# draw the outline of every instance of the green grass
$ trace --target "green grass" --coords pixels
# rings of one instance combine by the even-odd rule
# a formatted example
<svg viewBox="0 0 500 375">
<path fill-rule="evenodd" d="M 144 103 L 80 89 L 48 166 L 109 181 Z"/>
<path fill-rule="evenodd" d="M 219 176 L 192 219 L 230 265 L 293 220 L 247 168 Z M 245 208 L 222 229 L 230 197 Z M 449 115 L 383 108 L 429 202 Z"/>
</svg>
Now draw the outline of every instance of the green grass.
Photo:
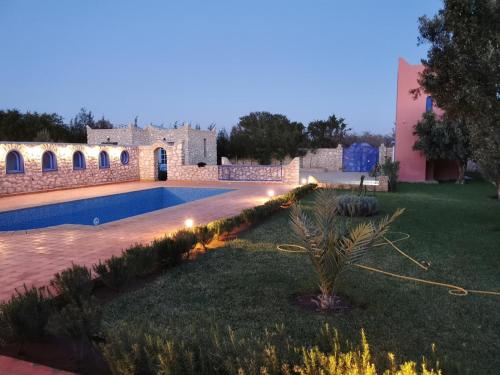
<svg viewBox="0 0 500 375">
<path fill-rule="evenodd" d="M 475 295 L 460 297 L 450 295 L 445 289 L 400 281 L 355 268 L 343 276 L 341 290 L 359 306 L 347 314 L 324 314 L 305 311 L 291 303 L 297 293 L 314 293 L 317 289 L 314 273 L 306 255 L 277 252 L 276 244 L 294 242 L 287 212 L 282 212 L 245 234 L 225 248 L 208 253 L 197 260 L 173 269 L 143 289 L 124 295 L 106 306 L 104 318 L 106 327 L 111 329 L 122 322 L 167 329 L 176 340 L 188 340 L 192 329 L 209 329 L 214 323 L 220 326 L 230 326 L 243 335 L 260 335 L 265 328 L 283 322 L 288 333 L 300 343 L 313 345 L 324 322 L 338 328 L 342 338 L 358 343 L 360 328 L 365 329 L 374 354 L 380 359 L 389 351 L 395 352 L 399 358 L 419 361 L 421 355 L 431 357 L 431 344 L 435 342 L 446 373 L 485 374 L 499 373 L 500 363 L 500 298 Z M 393 226 L 393 230 L 410 233 L 411 238 L 399 245 L 417 259 L 431 261 L 430 271 L 423 271 L 388 248 L 377 248 L 377 254 L 369 263 L 374 266 L 407 275 L 452 283 L 472 289 L 500 290 L 500 203 L 492 198 L 495 189 L 488 184 L 476 182 L 465 185 L 445 184 L 438 185 L 400 184 L 398 194 L 377 194 L 384 215 L 401 206 L 407 209 L 402 218 Z M 312 196 L 302 201 L 310 206 Z"/>
</svg>

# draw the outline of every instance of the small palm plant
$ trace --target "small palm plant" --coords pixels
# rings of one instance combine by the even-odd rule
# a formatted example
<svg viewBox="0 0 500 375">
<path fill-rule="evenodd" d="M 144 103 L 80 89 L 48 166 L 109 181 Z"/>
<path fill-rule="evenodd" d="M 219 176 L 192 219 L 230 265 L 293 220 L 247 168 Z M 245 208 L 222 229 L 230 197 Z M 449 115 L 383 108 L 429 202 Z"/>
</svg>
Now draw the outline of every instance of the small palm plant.
<svg viewBox="0 0 500 375">
<path fill-rule="evenodd" d="M 382 219 L 376 224 L 372 222 L 364 222 L 353 226 L 350 221 L 340 217 L 338 210 L 340 198 L 333 189 L 324 189 L 317 192 L 313 206 L 312 215 L 307 214 L 300 205 L 293 206 L 291 213 L 291 218 L 293 229 L 308 253 L 319 279 L 320 294 L 314 302 L 322 309 L 336 309 L 336 302 L 340 300 L 336 295 L 336 283 L 341 273 L 368 256 L 372 251 L 373 246 L 376 241 L 386 234 L 391 224 L 403 213 L 404 209 L 398 209 L 392 216 L 388 216 Z"/>
</svg>

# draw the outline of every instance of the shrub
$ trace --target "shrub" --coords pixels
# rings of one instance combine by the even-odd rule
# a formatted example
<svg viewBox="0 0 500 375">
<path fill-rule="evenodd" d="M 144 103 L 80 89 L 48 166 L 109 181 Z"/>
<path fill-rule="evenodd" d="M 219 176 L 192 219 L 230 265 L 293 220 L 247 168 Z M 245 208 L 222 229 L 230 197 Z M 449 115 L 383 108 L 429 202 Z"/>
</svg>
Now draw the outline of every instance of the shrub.
<svg viewBox="0 0 500 375">
<path fill-rule="evenodd" d="M 390 192 L 393 192 L 397 190 L 397 185 L 399 174 L 399 161 L 391 161 L 387 160 L 382 166 L 382 174 L 388 177 L 389 182 L 388 183 Z"/>
<path fill-rule="evenodd" d="M 179 254 L 173 257 L 180 260 L 178 263 L 174 263 L 174 265 L 180 263 L 184 257 L 186 257 L 193 248 L 197 244 L 198 240 L 196 234 L 191 230 L 182 229 L 178 231 L 172 236 L 173 240 L 173 248 L 172 250 L 174 254 Z"/>
<path fill-rule="evenodd" d="M 112 374 L 270 374 L 337 375 L 341 374 L 428 375 L 439 375 L 439 370 L 430 369 L 424 359 L 418 371 L 416 362 L 397 363 L 393 353 L 388 354 L 387 368 L 377 370 L 371 357 L 370 348 L 363 330 L 361 333 L 361 344 L 356 347 L 341 344 L 338 333 L 327 326 L 322 330 L 324 346 L 303 346 L 296 343 L 285 331 L 283 326 L 267 330 L 262 338 L 253 336 L 242 337 L 229 329 L 225 331 L 215 328 L 210 335 L 190 335 L 188 340 L 180 342 L 171 340 L 167 333 L 162 331 L 149 334 L 138 328 L 126 325 L 111 332 L 105 345 L 101 347 Z M 344 346 L 349 349 L 343 351 Z"/>
<path fill-rule="evenodd" d="M 181 263 L 186 258 L 190 251 L 197 243 L 197 238 L 193 231 L 187 230 L 180 230 L 170 237 L 166 237 L 153 241 L 152 245 L 153 251 L 157 254 L 159 262 L 162 268 L 167 268 L 175 266 Z"/>
<path fill-rule="evenodd" d="M 229 232 L 236 227 L 238 227 L 243 221 L 241 215 L 237 216 L 223 219 L 217 220 L 213 222 L 209 223 L 208 228 L 213 231 L 213 233 L 219 237 L 223 234 Z"/>
<path fill-rule="evenodd" d="M 53 287 L 57 294 L 61 295 L 67 302 L 73 302 L 79 305 L 90 297 L 93 287 L 91 274 L 91 270 L 86 267 L 73 264 L 71 267 L 59 273 L 55 274 L 54 278 L 50 282 L 51 287 Z"/>
<path fill-rule="evenodd" d="M 81 361 L 84 356 L 84 350 L 87 345 L 95 341 L 100 341 L 102 309 L 100 305 L 93 299 L 89 299 L 80 306 L 74 303 L 67 304 L 59 311 L 53 314 L 50 318 L 48 326 L 48 330 L 52 333 L 57 335 L 69 337 L 80 343 L 75 349 L 75 353 Z"/>
<path fill-rule="evenodd" d="M 336 209 L 339 215 L 346 216 L 354 217 L 365 216 L 372 216 L 378 212 L 378 202 L 375 197 L 367 196 L 345 195 L 341 195 L 338 199 Z"/>
<path fill-rule="evenodd" d="M 0 305 L 0 336 L 9 340 L 13 340 L 22 344 L 27 340 L 37 339 L 43 337 L 52 307 L 51 301 L 47 296 L 47 289 L 32 287 L 29 290 L 24 284 L 24 291 L 20 292 L 16 289 L 15 293 L 8 302 L 5 302 Z"/>
<path fill-rule="evenodd" d="M 152 273 L 157 269 L 158 265 L 158 254 L 152 246 L 136 245 L 124 251 L 122 256 L 125 258 L 125 262 L 130 276 L 137 277 L 143 277 L 148 275 Z"/>
<path fill-rule="evenodd" d="M 213 236 L 213 232 L 209 228 L 207 225 L 203 226 L 195 227 L 194 232 L 197 238 L 198 243 L 200 243 L 206 251 L 206 245 L 212 240 Z"/>
<path fill-rule="evenodd" d="M 112 257 L 103 262 L 99 261 L 99 263 L 93 266 L 94 271 L 101 279 L 104 284 L 109 287 L 113 289 L 118 290 L 122 287 L 129 278 L 129 274 L 124 257 L 120 257 L 112 256 Z"/>
</svg>

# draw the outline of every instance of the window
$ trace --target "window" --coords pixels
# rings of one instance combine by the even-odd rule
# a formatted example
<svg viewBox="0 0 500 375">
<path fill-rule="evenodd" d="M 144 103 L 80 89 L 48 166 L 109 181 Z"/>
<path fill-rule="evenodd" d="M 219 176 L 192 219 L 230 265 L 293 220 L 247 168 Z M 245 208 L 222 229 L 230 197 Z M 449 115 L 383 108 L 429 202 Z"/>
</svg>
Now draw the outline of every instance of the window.
<svg viewBox="0 0 500 375">
<path fill-rule="evenodd" d="M 208 157 L 207 156 L 207 141 L 205 137 L 203 140 L 203 148 L 204 158 Z"/>
<path fill-rule="evenodd" d="M 15 151 L 10 151 L 6 156 L 6 173 L 22 173 L 24 172 L 24 168 L 23 161 L 21 154 L 17 151 L 13 150 Z"/>
<path fill-rule="evenodd" d="M 105 151 L 101 151 L 99 155 L 99 168 L 101 169 L 105 169 L 110 167 L 109 161 L 109 157 L 107 153 Z"/>
<path fill-rule="evenodd" d="M 427 96 L 426 101 L 426 112 L 429 112 L 433 110 L 433 101 L 431 96 Z"/>
<path fill-rule="evenodd" d="M 120 157 L 120 158 L 122 165 L 127 165 L 129 162 L 129 153 L 126 151 L 122 151 Z"/>
<path fill-rule="evenodd" d="M 46 151 L 42 156 L 42 171 L 56 171 L 57 169 L 57 164 L 55 154 L 51 151 Z"/>
<path fill-rule="evenodd" d="M 85 163 L 85 159 L 83 153 L 79 151 L 76 151 L 73 155 L 73 169 L 76 170 L 82 170 L 86 168 Z"/>
</svg>

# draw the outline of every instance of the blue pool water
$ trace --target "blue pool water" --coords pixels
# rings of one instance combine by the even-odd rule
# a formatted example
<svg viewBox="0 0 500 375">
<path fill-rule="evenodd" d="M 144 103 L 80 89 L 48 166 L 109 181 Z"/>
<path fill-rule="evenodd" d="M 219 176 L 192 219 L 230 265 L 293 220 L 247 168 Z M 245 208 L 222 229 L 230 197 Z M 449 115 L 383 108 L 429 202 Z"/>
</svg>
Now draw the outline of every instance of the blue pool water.
<svg viewBox="0 0 500 375">
<path fill-rule="evenodd" d="M 97 225 L 114 221 L 181 204 L 188 202 L 221 194 L 233 190 L 231 189 L 193 188 L 184 188 L 180 187 L 164 188 L 156 188 L 125 193 L 72 201 L 4 212 L 0 212 L 0 231 L 7 231 L 24 230 L 68 224 Z"/>
</svg>

